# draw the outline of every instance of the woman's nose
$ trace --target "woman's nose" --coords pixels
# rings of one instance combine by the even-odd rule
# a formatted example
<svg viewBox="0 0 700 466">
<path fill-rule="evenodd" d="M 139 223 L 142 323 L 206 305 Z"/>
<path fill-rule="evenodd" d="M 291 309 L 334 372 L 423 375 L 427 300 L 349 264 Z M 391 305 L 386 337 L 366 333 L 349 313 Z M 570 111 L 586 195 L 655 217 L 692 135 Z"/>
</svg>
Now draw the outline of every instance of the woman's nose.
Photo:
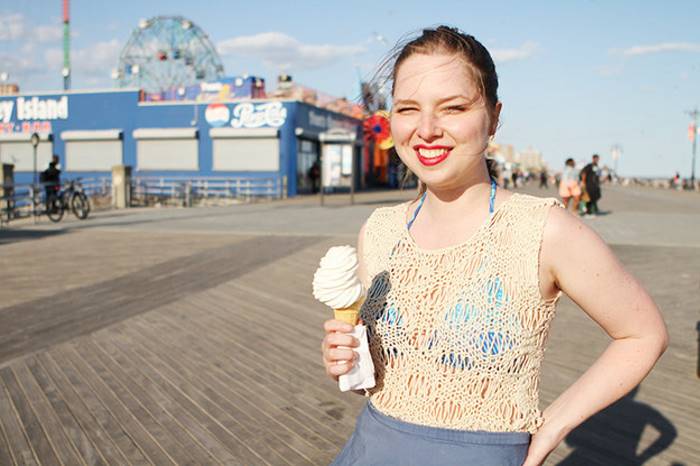
<svg viewBox="0 0 700 466">
<path fill-rule="evenodd" d="M 420 119 L 417 134 L 421 139 L 427 140 L 431 140 L 439 137 L 443 134 L 437 119 L 434 115 L 430 114 L 423 114 Z"/>
</svg>

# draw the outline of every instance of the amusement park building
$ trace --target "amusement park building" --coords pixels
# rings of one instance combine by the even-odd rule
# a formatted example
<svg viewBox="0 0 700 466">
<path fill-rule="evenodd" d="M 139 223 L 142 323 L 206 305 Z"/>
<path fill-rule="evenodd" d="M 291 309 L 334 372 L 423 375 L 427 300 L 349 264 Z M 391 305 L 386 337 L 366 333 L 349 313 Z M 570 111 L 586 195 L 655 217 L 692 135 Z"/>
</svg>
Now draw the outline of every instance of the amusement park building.
<svg viewBox="0 0 700 466">
<path fill-rule="evenodd" d="M 299 101 L 259 99 L 208 102 L 188 101 L 145 102 L 139 90 L 108 90 L 23 94 L 0 97 L 0 162 L 14 164 L 15 183 L 32 183 L 34 168 L 34 157 L 30 134 L 36 132 L 42 137 L 37 149 L 37 171 L 47 168 L 51 154 L 59 154 L 63 177 L 108 177 L 114 165 L 132 166 L 132 176 L 277 178 L 290 196 L 310 191 L 309 169 L 324 150 L 324 185 L 332 188 L 349 186 L 352 162 L 356 188 L 367 168 L 360 157 L 362 140 L 362 121 Z"/>
</svg>

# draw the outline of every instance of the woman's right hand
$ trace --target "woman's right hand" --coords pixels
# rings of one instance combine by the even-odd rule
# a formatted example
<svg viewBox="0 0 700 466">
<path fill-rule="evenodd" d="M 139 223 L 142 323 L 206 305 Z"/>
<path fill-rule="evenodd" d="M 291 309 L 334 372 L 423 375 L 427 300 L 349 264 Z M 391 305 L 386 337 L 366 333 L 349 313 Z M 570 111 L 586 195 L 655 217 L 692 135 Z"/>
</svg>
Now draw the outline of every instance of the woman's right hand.
<svg viewBox="0 0 700 466">
<path fill-rule="evenodd" d="M 323 361 L 327 375 L 337 382 L 339 376 L 348 373 L 354 365 L 358 354 L 352 348 L 359 347 L 359 341 L 348 333 L 353 331 L 353 326 L 339 320 L 331 319 L 324 322 L 324 329 L 326 334 L 322 342 L 322 353 Z"/>
</svg>

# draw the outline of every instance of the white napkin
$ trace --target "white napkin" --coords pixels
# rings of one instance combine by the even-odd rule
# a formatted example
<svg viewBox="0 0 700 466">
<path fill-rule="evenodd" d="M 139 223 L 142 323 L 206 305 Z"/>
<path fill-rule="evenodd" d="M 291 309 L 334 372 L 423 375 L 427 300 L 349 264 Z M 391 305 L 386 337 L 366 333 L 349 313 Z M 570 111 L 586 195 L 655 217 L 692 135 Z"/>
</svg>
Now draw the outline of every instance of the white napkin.
<svg viewBox="0 0 700 466">
<path fill-rule="evenodd" d="M 359 340 L 360 346 L 353 349 L 357 352 L 359 357 L 350 372 L 339 377 L 339 387 L 342 392 L 353 390 L 357 390 L 371 388 L 375 386 L 374 367 L 371 355 L 369 349 L 367 333 L 365 325 L 356 325 L 350 334 Z"/>
</svg>

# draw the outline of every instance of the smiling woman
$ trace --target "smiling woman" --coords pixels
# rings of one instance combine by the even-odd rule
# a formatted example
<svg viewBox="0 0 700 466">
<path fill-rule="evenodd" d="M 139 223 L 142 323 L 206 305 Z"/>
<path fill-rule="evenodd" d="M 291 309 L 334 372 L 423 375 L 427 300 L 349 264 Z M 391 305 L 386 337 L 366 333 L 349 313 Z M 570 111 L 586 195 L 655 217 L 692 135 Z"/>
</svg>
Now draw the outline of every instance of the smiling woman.
<svg viewBox="0 0 700 466">
<path fill-rule="evenodd" d="M 638 283 L 621 266 L 603 240 L 552 200 L 499 190 L 484 158 L 489 139 L 497 131 L 501 105 L 497 97 L 498 79 L 490 53 L 474 38 L 451 27 L 428 29 L 401 48 L 392 61 L 393 104 L 390 129 L 399 157 L 421 180 L 421 193 L 417 201 L 376 209 L 359 232 L 358 245 L 360 277 L 368 294 L 360 314 L 367 328 L 377 381 L 353 434 L 333 464 L 539 466 L 571 429 L 624 395 L 644 378 L 667 345 L 666 330 L 657 307 Z M 561 293 L 565 292 L 613 338 L 609 348 L 587 372 L 544 411 L 539 411 L 539 373 L 551 322 Z M 322 351 L 328 375 L 335 378 L 349 371 L 354 364 L 349 324 L 329 319 Z"/>
</svg>

